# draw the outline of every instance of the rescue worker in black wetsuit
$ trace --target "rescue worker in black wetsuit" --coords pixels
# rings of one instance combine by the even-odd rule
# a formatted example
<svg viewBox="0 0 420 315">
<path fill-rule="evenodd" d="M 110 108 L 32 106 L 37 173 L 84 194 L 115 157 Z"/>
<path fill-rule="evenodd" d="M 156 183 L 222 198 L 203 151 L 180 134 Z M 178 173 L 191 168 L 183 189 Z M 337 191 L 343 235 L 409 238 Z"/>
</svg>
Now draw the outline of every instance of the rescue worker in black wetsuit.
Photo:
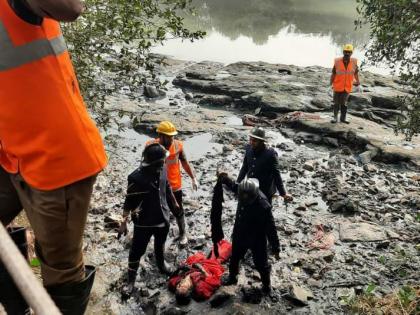
<svg viewBox="0 0 420 315">
<path fill-rule="evenodd" d="M 283 197 L 285 201 L 291 201 L 293 200 L 292 196 L 286 193 L 279 169 L 278 156 L 277 152 L 273 148 L 266 145 L 266 139 L 265 132 L 261 127 L 256 127 L 251 130 L 249 137 L 249 143 L 246 147 L 245 157 L 237 179 L 238 184 L 247 177 L 250 178 L 258 178 L 260 189 L 266 196 L 271 205 L 273 197 L 277 190 L 282 197 Z"/>
<path fill-rule="evenodd" d="M 238 204 L 232 236 L 232 255 L 230 259 L 229 272 L 229 276 L 223 279 L 223 285 L 230 285 L 236 284 L 238 280 L 239 266 L 240 262 L 244 257 L 247 251 L 251 250 L 254 263 L 257 270 L 260 274 L 263 292 L 268 295 L 271 291 L 271 281 L 270 279 L 271 267 L 268 262 L 267 245 L 267 238 L 269 239 L 276 259 L 280 259 L 279 253 L 280 249 L 279 241 L 270 203 L 265 195 L 259 188 L 258 181 L 252 178 L 243 180 L 239 185 L 224 174 L 219 174 L 223 183 L 230 189 L 238 194 Z"/>
<path fill-rule="evenodd" d="M 136 170 L 128 176 L 128 184 L 127 193 L 124 205 L 123 220 L 120 227 L 118 238 L 123 234 L 127 234 L 127 223 L 130 213 L 134 226 L 134 235 L 129 255 L 128 270 L 128 283 L 123 289 L 123 295 L 130 295 L 133 291 L 135 280 L 141 257 L 144 255 L 151 237 L 154 236 L 154 247 L 157 266 L 160 272 L 169 276 L 173 271 L 166 263 L 164 257 L 164 252 L 165 244 L 169 230 L 169 212 L 171 208 L 179 212 L 179 207 L 172 193 L 167 177 L 166 169 L 164 164 L 169 152 L 164 147 L 156 143 L 146 147 L 143 154 L 143 160 L 140 168 Z M 173 204 L 169 207 L 167 201 L 167 194 L 171 194 L 169 199 Z"/>
</svg>

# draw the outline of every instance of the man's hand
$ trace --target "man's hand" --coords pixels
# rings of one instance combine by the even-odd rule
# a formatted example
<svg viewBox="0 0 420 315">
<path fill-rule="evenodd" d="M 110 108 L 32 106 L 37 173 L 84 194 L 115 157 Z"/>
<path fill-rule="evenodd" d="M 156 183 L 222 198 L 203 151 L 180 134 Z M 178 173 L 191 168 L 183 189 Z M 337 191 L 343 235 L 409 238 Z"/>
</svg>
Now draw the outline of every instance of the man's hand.
<svg viewBox="0 0 420 315">
<path fill-rule="evenodd" d="M 192 178 L 192 187 L 194 191 L 197 191 L 198 189 L 198 183 L 196 178 L 194 178 L 196 177 Z"/>
<path fill-rule="evenodd" d="M 122 235 L 126 236 L 128 232 L 127 223 L 128 217 L 124 218 L 120 225 L 118 232 L 117 239 L 120 239 L 121 235 Z"/>
<path fill-rule="evenodd" d="M 361 84 L 359 83 L 361 82 L 357 81 L 353 83 L 354 86 L 358 86 Z"/>
<path fill-rule="evenodd" d="M 41 17 L 48 17 L 54 19 L 58 21 L 69 22 L 75 21 L 81 14 L 83 10 L 83 6 L 80 0 L 25 0 L 30 9 L 37 15 Z"/>
<path fill-rule="evenodd" d="M 293 201 L 293 197 L 290 195 L 288 194 L 284 194 L 286 195 L 282 196 L 286 202 L 290 202 Z"/>
</svg>

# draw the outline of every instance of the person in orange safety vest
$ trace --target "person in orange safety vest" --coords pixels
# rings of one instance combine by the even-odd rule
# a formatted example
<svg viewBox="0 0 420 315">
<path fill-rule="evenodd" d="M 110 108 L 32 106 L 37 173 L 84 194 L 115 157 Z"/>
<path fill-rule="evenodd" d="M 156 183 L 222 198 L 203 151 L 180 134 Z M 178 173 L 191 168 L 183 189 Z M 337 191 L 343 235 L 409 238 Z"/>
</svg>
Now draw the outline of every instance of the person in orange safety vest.
<svg viewBox="0 0 420 315">
<path fill-rule="evenodd" d="M 101 136 L 95 124 L 89 115 L 81 95 L 68 50 L 60 28 L 60 21 L 73 22 L 83 11 L 82 1 L 78 0 L 0 0 L 0 222 L 7 227 L 24 208 L 35 235 L 35 249 L 40 262 L 43 284 L 62 314 L 84 314 L 94 280 L 95 270 L 94 266 L 85 266 L 83 258 L 83 238 L 92 190 L 98 173 L 106 166 L 107 160 Z M 24 314 L 27 306 L 2 265 L 0 263 L 0 302 L 9 314 Z M 22 244 L 26 246 L 26 241 L 22 240 Z"/>
<path fill-rule="evenodd" d="M 338 119 L 338 112 L 341 111 L 340 117 L 340 121 L 347 124 L 350 123 L 346 120 L 347 106 L 347 102 L 349 95 L 352 91 L 353 85 L 358 86 L 360 85 L 358 72 L 357 59 L 351 57 L 353 53 L 353 45 L 347 43 L 343 48 L 343 57 L 336 58 L 334 64 L 330 80 L 330 84 L 333 88 L 334 94 L 333 98 L 334 102 L 334 118 L 330 121 L 333 123 L 337 123 Z"/>
<path fill-rule="evenodd" d="M 164 146 L 169 151 L 170 155 L 166 160 L 167 174 L 169 182 L 180 209 L 179 215 L 176 218 L 177 223 L 179 230 L 179 243 L 182 245 L 186 245 L 188 241 L 185 220 L 185 216 L 182 199 L 183 199 L 181 165 L 192 180 L 192 186 L 194 190 L 197 190 L 198 184 L 193 170 L 186 156 L 182 141 L 175 139 L 174 136 L 178 133 L 174 125 L 168 121 L 161 121 L 157 127 L 158 138 L 147 142 L 146 145 L 153 143 L 158 143 Z"/>
</svg>

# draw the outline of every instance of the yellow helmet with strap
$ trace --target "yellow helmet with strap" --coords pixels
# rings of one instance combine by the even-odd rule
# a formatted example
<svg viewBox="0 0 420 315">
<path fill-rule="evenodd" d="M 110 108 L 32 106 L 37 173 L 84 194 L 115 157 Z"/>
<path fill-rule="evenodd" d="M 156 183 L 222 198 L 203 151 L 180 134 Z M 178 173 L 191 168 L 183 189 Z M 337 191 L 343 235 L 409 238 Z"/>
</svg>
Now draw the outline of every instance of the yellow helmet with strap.
<svg viewBox="0 0 420 315">
<path fill-rule="evenodd" d="M 177 135 L 178 132 L 177 131 L 174 125 L 169 121 L 161 121 L 157 127 L 157 133 L 166 135 L 171 136 Z"/>
</svg>

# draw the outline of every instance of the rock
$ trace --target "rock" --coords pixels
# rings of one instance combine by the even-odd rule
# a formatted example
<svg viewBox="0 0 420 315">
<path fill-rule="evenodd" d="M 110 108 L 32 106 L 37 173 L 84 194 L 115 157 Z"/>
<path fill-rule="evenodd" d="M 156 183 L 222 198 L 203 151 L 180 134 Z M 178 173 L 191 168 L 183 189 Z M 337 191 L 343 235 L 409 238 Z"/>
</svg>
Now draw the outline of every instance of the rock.
<svg viewBox="0 0 420 315">
<path fill-rule="evenodd" d="M 330 137 L 324 137 L 323 139 L 323 143 L 332 147 L 334 147 L 338 148 L 339 146 L 339 144 L 338 139 Z"/>
<path fill-rule="evenodd" d="M 184 310 L 178 307 L 170 307 L 161 312 L 162 315 L 183 315 L 188 314 L 188 311 L 186 310 Z"/>
<path fill-rule="evenodd" d="M 108 215 L 104 217 L 105 228 L 108 229 L 118 229 L 120 225 L 120 218 L 116 216 L 114 216 Z"/>
<path fill-rule="evenodd" d="M 348 301 L 352 300 L 356 295 L 355 293 L 355 289 L 353 288 L 338 288 L 336 291 L 336 297 L 340 302 L 340 304 L 344 305 L 348 305 Z"/>
<path fill-rule="evenodd" d="M 193 99 L 194 97 L 195 96 L 191 93 L 186 93 L 185 95 L 185 99 L 188 100 L 188 101 Z"/>
<path fill-rule="evenodd" d="M 389 238 L 384 228 L 376 225 L 363 222 L 359 223 L 342 223 L 340 226 L 340 230 L 339 234 L 340 236 L 340 240 L 346 242 L 364 242 L 383 241 Z"/>
<path fill-rule="evenodd" d="M 279 143 L 281 144 L 277 144 L 276 147 L 281 150 L 286 152 L 290 152 L 294 150 L 293 149 L 289 147 L 290 146 L 286 143 Z"/>
<path fill-rule="evenodd" d="M 303 166 L 303 169 L 310 171 L 314 171 L 315 169 L 316 161 L 306 161 Z"/>
<path fill-rule="evenodd" d="M 304 204 L 299 205 L 296 209 L 296 210 L 302 211 L 306 211 L 307 208 L 306 207 Z"/>
<path fill-rule="evenodd" d="M 347 198 L 345 199 L 334 202 L 331 206 L 330 204 L 330 211 L 334 213 L 339 212 L 348 214 L 352 214 L 358 211 L 358 204 L 357 204 L 349 199 Z"/>
<path fill-rule="evenodd" d="M 260 304 L 262 300 L 263 294 L 260 288 L 252 287 L 245 287 L 241 290 L 243 295 L 242 297 L 242 301 L 246 303 L 255 304 Z"/>
<path fill-rule="evenodd" d="M 376 166 L 372 164 L 365 164 L 363 167 L 364 171 L 369 172 L 376 172 L 374 173 L 378 172 L 378 170 Z"/>
<path fill-rule="evenodd" d="M 236 295 L 235 287 L 223 287 L 218 290 L 210 300 L 210 304 L 212 308 L 217 308 L 223 306 L 233 299 L 232 298 Z"/>
<path fill-rule="evenodd" d="M 156 98 L 160 96 L 160 94 L 158 90 L 155 86 L 147 85 L 145 86 L 144 87 L 144 91 L 143 93 L 146 97 L 151 98 Z"/>
<path fill-rule="evenodd" d="M 308 282 L 308 285 L 313 287 L 320 288 L 322 287 L 322 282 L 319 280 L 315 280 L 317 279 L 309 278 L 307 284 Z"/>
<path fill-rule="evenodd" d="M 299 305 L 303 305 L 304 306 L 308 305 L 308 301 L 309 299 L 313 299 L 313 293 L 309 290 L 305 289 L 301 287 L 296 284 L 292 284 L 290 288 L 289 293 L 287 296 L 291 300 Z"/>
<path fill-rule="evenodd" d="M 318 201 L 314 200 L 310 200 L 305 202 L 305 206 L 309 208 L 310 207 L 318 205 Z"/>
<path fill-rule="evenodd" d="M 359 155 L 360 160 L 363 165 L 366 164 L 370 163 L 370 162 L 378 153 L 378 149 L 372 147 L 372 148 L 364 152 Z"/>
<path fill-rule="evenodd" d="M 199 102 L 198 104 L 200 105 L 209 106 L 221 107 L 224 106 L 229 105 L 233 102 L 233 98 L 229 96 L 223 95 L 207 95 L 203 97 L 202 97 Z"/>
</svg>

